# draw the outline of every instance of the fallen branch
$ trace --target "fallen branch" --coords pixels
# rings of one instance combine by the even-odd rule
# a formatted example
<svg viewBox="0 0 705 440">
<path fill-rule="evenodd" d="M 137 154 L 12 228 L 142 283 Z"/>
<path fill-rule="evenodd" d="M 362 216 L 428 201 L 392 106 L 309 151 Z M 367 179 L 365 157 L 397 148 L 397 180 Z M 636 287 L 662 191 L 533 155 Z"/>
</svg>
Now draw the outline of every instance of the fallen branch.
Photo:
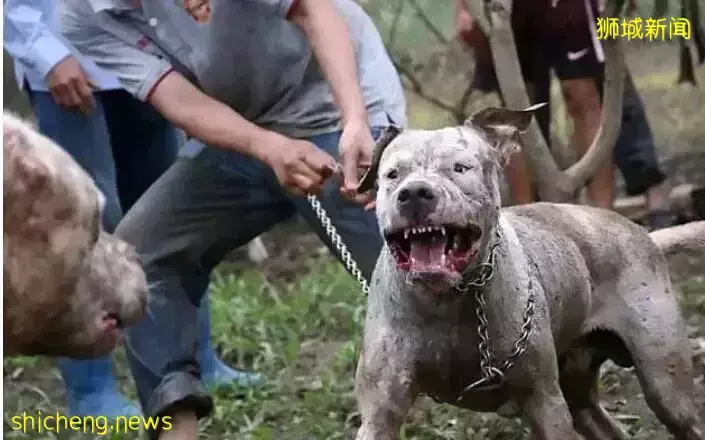
<svg viewBox="0 0 705 440">
<path fill-rule="evenodd" d="M 639 220 L 645 218 L 648 214 L 648 207 L 646 197 L 642 195 L 641 196 L 627 197 L 615 200 L 614 207 L 615 211 L 628 218 L 634 220 Z M 694 185 L 688 184 L 684 184 L 672 188 L 669 198 L 671 206 L 674 211 L 687 214 L 692 216 L 692 194 L 695 189 Z"/>
</svg>

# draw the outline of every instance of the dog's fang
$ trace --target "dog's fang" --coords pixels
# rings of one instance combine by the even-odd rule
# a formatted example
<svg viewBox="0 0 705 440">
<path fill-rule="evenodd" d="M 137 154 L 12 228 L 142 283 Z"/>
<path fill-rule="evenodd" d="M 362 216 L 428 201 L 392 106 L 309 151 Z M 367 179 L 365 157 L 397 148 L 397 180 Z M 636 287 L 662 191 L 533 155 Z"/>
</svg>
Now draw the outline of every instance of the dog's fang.
<svg viewBox="0 0 705 440">
<path fill-rule="evenodd" d="M 440 229 L 443 236 L 446 236 L 446 230 L 444 226 L 441 226 Z"/>
<path fill-rule="evenodd" d="M 404 239 L 407 240 L 408 240 L 410 232 L 410 229 L 405 229 L 404 232 Z"/>
</svg>

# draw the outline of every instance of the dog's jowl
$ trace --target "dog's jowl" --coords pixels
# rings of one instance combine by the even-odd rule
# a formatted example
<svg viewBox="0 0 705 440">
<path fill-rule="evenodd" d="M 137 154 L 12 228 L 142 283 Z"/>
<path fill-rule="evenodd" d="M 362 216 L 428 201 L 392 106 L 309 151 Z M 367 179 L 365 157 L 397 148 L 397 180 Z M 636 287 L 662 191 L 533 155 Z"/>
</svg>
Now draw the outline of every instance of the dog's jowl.
<svg viewBox="0 0 705 440">
<path fill-rule="evenodd" d="M 108 354 L 118 342 L 122 326 L 132 324 L 144 314 L 147 292 L 146 278 L 133 247 L 103 231 L 101 227 L 102 196 L 90 177 L 72 158 L 49 139 L 41 135 L 28 123 L 5 111 L 3 117 L 3 197 L 4 211 L 3 228 L 4 250 L 3 273 L 4 351 L 6 355 L 48 355 L 52 356 L 93 357 Z"/>
<path fill-rule="evenodd" d="M 543 203 L 500 209 L 500 182 L 504 166 L 520 146 L 519 134 L 529 126 L 535 107 L 524 110 L 486 109 L 461 126 L 432 131 L 410 130 L 399 134 L 375 153 L 374 175 L 367 175 L 362 185 L 369 188 L 377 179 L 377 215 L 385 244 L 374 272 L 368 305 L 363 348 L 357 371 L 357 395 L 362 421 L 357 440 L 395 439 L 414 400 L 421 394 L 471 410 L 524 415 L 536 439 L 619 439 L 625 436 L 598 402 L 597 383 L 600 365 L 609 358 L 621 366 L 634 366 L 649 407 L 678 440 L 704 440 L 693 397 L 694 384 L 692 360 L 683 319 L 664 256 L 677 243 L 705 234 L 705 221 L 650 235 L 646 230 L 615 213 L 585 206 Z"/>
</svg>

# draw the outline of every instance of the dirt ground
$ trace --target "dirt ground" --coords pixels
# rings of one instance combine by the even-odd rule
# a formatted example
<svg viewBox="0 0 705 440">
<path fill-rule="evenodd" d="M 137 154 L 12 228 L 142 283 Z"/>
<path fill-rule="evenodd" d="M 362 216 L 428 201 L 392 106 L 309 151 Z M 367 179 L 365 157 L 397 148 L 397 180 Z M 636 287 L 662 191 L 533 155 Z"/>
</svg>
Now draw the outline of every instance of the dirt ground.
<svg viewBox="0 0 705 440">
<path fill-rule="evenodd" d="M 643 47 L 628 52 L 628 60 L 647 108 L 661 159 L 673 183 L 691 182 L 705 185 L 705 67 L 698 68 L 699 88 L 675 86 L 677 62 L 673 48 Z M 86 438 L 50 434 L 29 436 L 8 429 L 10 417 L 23 411 L 48 413 L 64 409 L 62 384 L 51 362 L 45 359 L 22 358 L 4 361 L 4 416 L 5 438 Z M 256 283 L 287 286 L 305 273 L 314 273 L 321 268 L 313 256 L 328 258 L 319 240 L 307 232 L 304 226 L 296 222 L 278 227 L 264 238 L 272 257 L 259 268 L 266 276 Z M 645 404 L 641 390 L 633 373 L 609 364 L 604 370 L 601 387 L 604 405 L 637 440 L 662 440 L 669 436 Z M 675 283 L 680 287 L 684 312 L 688 320 L 695 356 L 700 410 L 705 415 L 705 297 L 705 260 L 692 256 L 679 256 L 669 261 Z M 276 414 L 283 418 L 270 421 L 280 434 L 254 434 L 239 427 L 218 426 L 222 421 L 214 420 L 204 427 L 204 438 L 309 439 L 350 438 L 355 421 L 349 414 L 342 419 L 346 429 L 299 437 L 282 428 L 289 422 L 286 418 L 291 405 L 322 406 L 321 402 L 303 403 L 293 397 Z M 325 335 L 336 334 L 312 344 L 299 346 L 297 356 L 304 358 L 297 364 L 308 389 L 322 386 L 317 376 L 322 371 L 327 371 L 332 358 L 338 359 L 340 348 L 346 344 L 343 333 L 327 329 Z M 525 437 L 525 430 L 518 424 L 483 415 L 473 419 L 483 422 L 461 431 L 443 431 L 440 427 L 431 433 L 421 430 L 407 432 L 406 439 L 456 438 L 460 439 L 516 439 Z M 234 363 L 246 362 L 248 351 L 240 348 L 240 334 L 231 330 L 236 320 L 223 311 L 221 317 L 214 317 L 214 330 L 225 358 Z M 118 350 L 116 366 L 123 388 L 129 396 L 135 397 L 122 352 Z M 422 401 L 409 419 L 414 427 L 431 422 L 421 414 L 435 405 Z M 235 252 L 230 263 L 224 264 L 225 272 L 247 270 L 248 263 L 243 263 L 241 253 Z M 220 414 L 236 414 L 244 410 L 229 401 Z M 274 328 L 280 325 L 276 316 L 264 315 L 261 321 Z M 325 404 L 338 408 L 334 402 L 338 395 L 335 387 Z M 460 423 L 453 412 L 453 417 L 440 418 L 445 423 Z M 262 401 L 253 401 L 259 412 L 269 403 Z M 354 326 L 349 334 L 352 340 L 359 337 Z M 349 378 L 345 378 L 344 389 L 350 393 Z M 420 105 L 411 97 L 411 106 Z M 244 350 L 247 356 L 239 357 L 240 350 Z M 349 367 L 344 374 L 351 375 L 352 371 Z M 257 420 L 246 419 L 254 424 Z"/>
</svg>

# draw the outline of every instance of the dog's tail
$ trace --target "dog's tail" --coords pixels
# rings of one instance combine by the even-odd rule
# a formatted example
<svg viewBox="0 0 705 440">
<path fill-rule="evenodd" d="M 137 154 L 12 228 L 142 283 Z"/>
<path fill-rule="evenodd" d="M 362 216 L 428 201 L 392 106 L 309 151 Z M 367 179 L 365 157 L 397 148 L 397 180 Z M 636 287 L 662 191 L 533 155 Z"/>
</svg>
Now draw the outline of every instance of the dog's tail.
<svg viewBox="0 0 705 440">
<path fill-rule="evenodd" d="M 705 221 L 698 221 L 654 231 L 649 234 L 652 239 L 666 256 L 682 253 L 686 253 L 693 252 L 705 254 Z"/>
</svg>

